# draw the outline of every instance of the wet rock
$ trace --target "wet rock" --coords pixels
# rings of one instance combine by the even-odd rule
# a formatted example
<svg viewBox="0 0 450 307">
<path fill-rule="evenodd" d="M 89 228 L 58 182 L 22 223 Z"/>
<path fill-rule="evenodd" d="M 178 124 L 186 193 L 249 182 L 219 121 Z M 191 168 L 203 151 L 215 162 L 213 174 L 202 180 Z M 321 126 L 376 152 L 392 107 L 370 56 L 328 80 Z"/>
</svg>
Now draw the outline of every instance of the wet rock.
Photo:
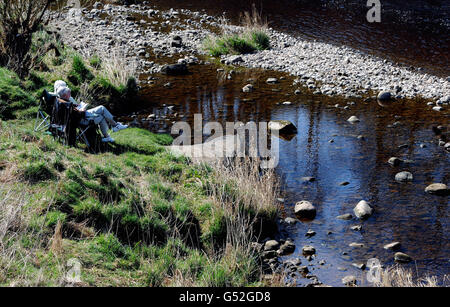
<svg viewBox="0 0 450 307">
<path fill-rule="evenodd" d="M 299 258 L 292 258 L 294 259 L 290 259 L 286 261 L 284 262 L 286 263 L 284 263 L 286 267 L 297 267 L 301 265 L 301 259 Z"/>
<path fill-rule="evenodd" d="M 278 241 L 274 240 L 270 240 L 266 242 L 264 246 L 264 250 L 267 251 L 277 250 L 280 246 L 280 243 Z"/>
<path fill-rule="evenodd" d="M 246 85 L 245 87 L 243 87 L 242 91 L 245 93 L 250 93 L 254 91 L 254 86 L 251 84 Z"/>
<path fill-rule="evenodd" d="M 161 72 L 164 74 L 173 76 L 180 75 L 184 75 L 189 73 L 188 68 L 186 64 L 183 63 L 181 64 L 164 65 L 161 69 Z"/>
<path fill-rule="evenodd" d="M 302 273 L 300 274 L 305 274 L 309 273 L 309 270 L 307 266 L 301 266 L 298 268 L 298 272 Z"/>
<path fill-rule="evenodd" d="M 407 263 L 412 261 L 412 258 L 408 255 L 404 253 L 400 252 L 396 252 L 398 253 L 395 253 L 394 258 L 395 261 L 401 263 Z"/>
<path fill-rule="evenodd" d="M 378 94 L 377 99 L 380 101 L 387 101 L 392 99 L 392 94 L 388 91 L 383 91 Z"/>
<path fill-rule="evenodd" d="M 364 270 L 366 267 L 367 266 L 363 263 L 354 263 L 351 265 L 361 270 Z"/>
<path fill-rule="evenodd" d="M 304 255 L 308 255 L 310 256 L 315 254 L 316 252 L 315 248 L 313 246 L 307 245 L 302 248 L 302 252 Z"/>
<path fill-rule="evenodd" d="M 364 247 L 364 244 L 360 243 L 352 242 L 354 243 L 350 243 L 349 246 L 350 247 L 356 248 L 360 248 Z"/>
<path fill-rule="evenodd" d="M 308 201 L 304 200 L 299 202 L 295 205 L 295 207 L 294 211 L 297 217 L 302 218 L 308 219 L 312 219 L 315 217 L 316 213 L 316 208 Z"/>
<path fill-rule="evenodd" d="M 325 265 L 326 263 L 326 261 L 325 260 L 321 260 L 319 263 L 319 265 Z"/>
<path fill-rule="evenodd" d="M 241 56 L 235 55 L 236 56 L 232 56 L 227 59 L 226 59 L 225 63 L 229 65 L 231 64 L 234 65 L 238 64 L 242 62 L 243 62 L 243 60 Z"/>
<path fill-rule="evenodd" d="M 305 235 L 307 237 L 312 237 L 316 235 L 316 232 L 310 229 L 310 231 L 309 229 Z"/>
<path fill-rule="evenodd" d="M 394 242 L 392 243 L 391 243 L 384 245 L 384 249 L 389 250 L 395 250 L 399 249 L 401 245 L 400 242 Z"/>
<path fill-rule="evenodd" d="M 278 254 L 283 256 L 285 255 L 292 254 L 295 250 L 296 247 L 294 243 L 290 241 L 286 241 L 283 245 L 282 244 L 279 250 L 278 249 Z"/>
<path fill-rule="evenodd" d="M 268 78 L 266 81 L 267 84 L 277 84 L 279 82 L 278 79 L 274 78 Z"/>
<path fill-rule="evenodd" d="M 360 119 L 359 118 L 355 116 L 351 116 L 347 121 L 351 123 L 355 123 L 360 122 Z"/>
<path fill-rule="evenodd" d="M 450 194 L 450 189 L 445 184 L 441 183 L 434 183 L 426 187 L 425 192 L 435 195 L 446 195 Z"/>
<path fill-rule="evenodd" d="M 354 225 L 356 226 L 352 226 L 351 229 L 355 231 L 361 231 L 362 227 L 361 225 Z"/>
<path fill-rule="evenodd" d="M 353 216 L 350 214 L 345 214 L 338 216 L 335 218 L 342 220 L 349 220 L 353 219 Z"/>
<path fill-rule="evenodd" d="M 268 128 L 273 131 L 277 131 L 281 134 L 295 134 L 297 133 L 297 129 L 294 124 L 287 120 L 273 120 L 275 121 L 270 121 L 268 125 Z"/>
<path fill-rule="evenodd" d="M 360 219 L 366 219 L 370 217 L 373 213 L 373 209 L 372 208 L 365 200 L 361 200 L 356 206 L 354 209 L 354 212 L 356 216 Z"/>
<path fill-rule="evenodd" d="M 346 186 L 350 184 L 349 182 L 345 181 L 343 182 L 342 183 L 341 181 L 340 186 Z"/>
<path fill-rule="evenodd" d="M 267 260 L 277 258 L 278 256 L 276 251 L 274 250 L 270 250 L 272 251 L 266 251 L 262 252 L 261 256 L 262 258 Z"/>
<path fill-rule="evenodd" d="M 450 151 L 450 142 L 449 142 L 445 144 L 444 147 L 445 150 Z"/>
<path fill-rule="evenodd" d="M 342 283 L 347 286 L 352 287 L 357 285 L 357 280 L 355 276 L 350 275 L 348 276 L 347 276 L 342 279 Z"/>
<path fill-rule="evenodd" d="M 301 93 L 301 91 L 297 89 L 294 93 L 296 95 L 300 95 Z"/>
<path fill-rule="evenodd" d="M 300 179 L 304 182 L 314 182 L 316 179 L 313 177 L 303 177 Z"/>
<path fill-rule="evenodd" d="M 399 166 L 402 162 L 402 160 L 396 157 L 391 157 L 388 161 L 389 164 L 393 166 Z"/>
<path fill-rule="evenodd" d="M 297 219 L 290 217 L 288 217 L 284 219 L 284 222 L 289 225 L 293 225 L 297 223 L 298 221 Z"/>
<path fill-rule="evenodd" d="M 408 182 L 413 180 L 413 176 L 410 172 L 404 171 L 403 172 L 397 173 L 395 176 L 395 181 L 402 183 L 404 182 Z"/>
</svg>

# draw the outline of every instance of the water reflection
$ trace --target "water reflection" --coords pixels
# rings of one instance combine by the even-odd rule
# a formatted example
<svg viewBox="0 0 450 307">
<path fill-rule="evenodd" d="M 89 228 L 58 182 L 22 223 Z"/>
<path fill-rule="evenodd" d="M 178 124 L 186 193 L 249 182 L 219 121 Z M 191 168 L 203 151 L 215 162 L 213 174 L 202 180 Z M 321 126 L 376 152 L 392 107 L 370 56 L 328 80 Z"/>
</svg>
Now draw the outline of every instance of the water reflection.
<svg viewBox="0 0 450 307">
<path fill-rule="evenodd" d="M 417 261 L 410 266 L 415 270 L 441 276 L 449 273 L 450 264 L 449 259 L 449 197 L 439 197 L 426 194 L 423 189 L 432 182 L 450 183 L 450 155 L 438 144 L 431 127 L 435 125 L 450 125 L 450 112 L 433 112 L 422 102 L 395 102 L 389 105 L 379 106 L 376 101 L 346 100 L 316 96 L 302 88 L 302 95 L 294 95 L 293 78 L 278 73 L 255 70 L 234 73 L 232 80 L 223 79 L 214 65 L 191 67 L 193 74 L 183 77 L 159 77 L 154 86 L 146 89 L 147 93 L 138 107 L 137 119 L 144 119 L 149 115 L 164 109 L 166 130 L 172 121 L 185 120 L 192 124 L 194 113 L 202 113 L 204 122 L 215 121 L 225 124 L 226 121 L 266 121 L 280 119 L 291 120 L 298 128 L 298 134 L 290 140 L 280 140 L 280 162 L 277 171 L 283 179 L 286 196 L 286 215 L 293 216 L 293 204 L 304 199 L 313 202 L 318 210 L 316 219 L 309 223 L 299 223 L 287 231 L 298 247 L 294 257 L 299 257 L 301 245 L 312 244 L 317 248 L 317 257 L 311 263 L 315 265 L 310 269 L 321 281 L 333 285 L 341 285 L 340 279 L 349 273 L 362 277 L 363 272 L 353 267 L 352 263 L 365 263 L 370 257 L 378 257 L 383 263 L 392 264 L 394 253 L 383 250 L 383 245 L 396 241 L 402 242 L 402 249 Z M 353 208 L 362 199 L 367 200 L 375 209 L 375 213 L 367 222 L 336 220 L 336 216 L 353 212 Z M 395 174 L 403 170 L 410 171 L 414 176 L 413 183 L 399 184 L 394 181 Z M 409 161 L 398 168 L 391 167 L 387 162 L 392 155 Z M 254 80 L 255 92 L 250 94 L 243 93 L 241 89 L 250 79 Z M 265 84 L 268 77 L 287 78 L 276 85 Z M 346 121 L 351 115 L 355 115 L 362 121 L 354 125 Z M 308 239 L 304 236 L 309 228 L 317 232 L 316 236 Z M 353 242 L 364 243 L 364 248 L 352 248 L 347 245 Z M 301 177 L 315 177 L 316 181 L 305 183 Z M 362 224 L 361 232 L 351 230 L 351 226 Z M 282 101 L 293 101 L 292 105 L 282 105 Z M 172 88 L 163 87 L 168 82 L 172 82 Z M 318 264 L 321 259 L 327 263 L 322 266 Z M 350 182 L 345 187 L 341 182 Z"/>
</svg>

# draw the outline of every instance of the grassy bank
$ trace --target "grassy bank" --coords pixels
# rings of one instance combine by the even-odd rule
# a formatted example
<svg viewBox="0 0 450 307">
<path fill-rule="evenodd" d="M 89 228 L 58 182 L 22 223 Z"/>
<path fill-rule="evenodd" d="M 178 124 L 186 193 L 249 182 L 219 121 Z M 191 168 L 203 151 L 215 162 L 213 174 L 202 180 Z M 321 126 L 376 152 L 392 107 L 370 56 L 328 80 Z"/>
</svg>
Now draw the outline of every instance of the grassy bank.
<svg viewBox="0 0 450 307">
<path fill-rule="evenodd" d="M 0 122 L 0 277 L 0 285 L 63 285 L 66 281 L 67 261 L 75 257 L 82 265 L 82 285 L 104 286 L 109 285 L 163 286 L 176 285 L 217 286 L 245 286 L 259 284 L 262 272 L 258 254 L 250 248 L 250 241 L 257 238 L 248 234 L 271 231 L 277 213 L 274 205 L 275 185 L 272 192 L 265 189 L 251 190 L 251 185 L 258 183 L 262 187 L 274 181 L 271 174 L 260 176 L 248 171 L 246 177 L 235 178 L 233 169 L 226 175 L 220 174 L 218 169 L 204 165 L 194 165 L 182 157 L 176 157 L 167 152 L 163 146 L 171 142 L 170 137 L 151 133 L 141 129 L 130 129 L 114 134 L 117 143 L 106 153 L 91 155 L 80 149 L 66 147 L 54 141 L 51 136 L 34 133 L 30 122 L 17 120 Z"/>
<path fill-rule="evenodd" d="M 164 148 L 172 142 L 171 136 L 153 134 L 145 130 L 134 128 L 115 133 L 116 143 L 105 148 L 99 154 L 88 154 L 83 149 L 64 146 L 45 133 L 33 132 L 33 123 L 38 101 L 43 89 L 52 90 L 53 82 L 60 79 L 67 81 L 75 97 L 91 104 L 105 104 L 114 111 L 119 109 L 135 95 L 137 88 L 119 61 L 104 60 L 97 56 L 87 58 L 62 45 L 53 34 L 42 31 L 35 36 L 33 53 L 43 54 L 38 65 L 26 80 L 22 80 L 9 70 L 0 67 L 0 286 L 58 286 L 75 282 L 67 277 L 76 262 L 81 264 L 81 278 L 75 284 L 95 286 L 237 286 L 261 285 L 264 274 L 258 252 L 252 248 L 251 242 L 274 231 L 277 212 L 275 201 L 277 189 L 274 173 L 261 174 L 255 165 L 246 163 L 229 166 L 192 164 L 187 158 L 173 156 Z"/>
</svg>

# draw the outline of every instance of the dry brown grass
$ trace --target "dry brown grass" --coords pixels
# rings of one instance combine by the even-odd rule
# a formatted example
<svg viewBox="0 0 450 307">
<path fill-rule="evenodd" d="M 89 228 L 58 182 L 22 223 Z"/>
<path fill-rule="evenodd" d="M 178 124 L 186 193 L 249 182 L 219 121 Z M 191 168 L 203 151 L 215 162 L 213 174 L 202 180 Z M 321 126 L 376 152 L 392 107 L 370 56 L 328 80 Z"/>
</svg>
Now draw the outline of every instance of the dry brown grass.
<svg viewBox="0 0 450 307">
<path fill-rule="evenodd" d="M 51 240 L 51 245 L 50 250 L 54 253 L 58 255 L 62 253 L 62 225 L 60 220 L 58 220 L 57 225 L 56 225 L 54 234 Z"/>
<path fill-rule="evenodd" d="M 210 191 L 212 196 L 226 211 L 235 216 L 239 204 L 245 208 L 251 209 L 255 212 L 264 213 L 274 216 L 278 213 L 278 209 L 276 200 L 279 193 L 279 182 L 273 169 L 265 170 L 260 170 L 260 161 L 247 158 L 242 160 L 238 159 L 228 163 L 219 162 L 212 165 L 215 173 L 216 180 Z"/>
<path fill-rule="evenodd" d="M 384 269 L 381 273 L 381 281 L 375 284 L 378 287 L 439 287 L 439 281 L 437 277 L 433 276 L 427 276 L 417 279 L 415 279 L 412 271 L 408 269 L 403 268 L 397 265 Z M 448 281 L 448 278 L 444 278 L 443 282 L 444 286 Z"/>
<path fill-rule="evenodd" d="M 132 63 L 126 61 L 126 56 L 121 54 L 118 52 L 114 52 L 110 55 L 101 58 L 104 58 L 102 65 L 101 71 L 101 75 L 108 79 L 112 84 L 116 86 L 120 86 L 127 83 L 128 79 L 136 75 L 136 65 L 133 61 Z"/>
<path fill-rule="evenodd" d="M 244 12 L 241 16 L 241 22 L 242 26 L 246 28 L 247 31 L 255 31 L 253 30 L 262 31 L 266 31 L 268 27 L 269 23 L 268 24 L 267 18 L 262 17 L 262 11 L 257 9 L 255 4 L 252 5 L 252 9 L 249 13 L 249 11 Z"/>
</svg>

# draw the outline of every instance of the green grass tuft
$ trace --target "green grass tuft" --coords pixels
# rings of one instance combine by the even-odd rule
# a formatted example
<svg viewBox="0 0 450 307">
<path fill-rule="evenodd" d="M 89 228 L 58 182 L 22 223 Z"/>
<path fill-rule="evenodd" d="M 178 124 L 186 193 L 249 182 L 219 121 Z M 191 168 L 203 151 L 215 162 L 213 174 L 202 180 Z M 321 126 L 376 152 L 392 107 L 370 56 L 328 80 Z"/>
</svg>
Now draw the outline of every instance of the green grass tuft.
<svg viewBox="0 0 450 307">
<path fill-rule="evenodd" d="M 0 67 L 0 119 L 6 120 L 16 118 L 16 112 L 20 110 L 25 110 L 36 104 L 36 100 L 33 95 L 24 89 L 18 76 L 14 73 L 4 68 Z"/>
<path fill-rule="evenodd" d="M 219 37 L 206 39 L 204 43 L 204 48 L 213 56 L 218 57 L 222 55 L 233 54 L 247 54 L 252 53 L 258 50 L 266 50 L 270 48 L 270 39 L 268 35 L 264 32 L 260 30 L 253 30 L 248 33 L 244 33 L 239 35 L 224 35 Z"/>
</svg>

